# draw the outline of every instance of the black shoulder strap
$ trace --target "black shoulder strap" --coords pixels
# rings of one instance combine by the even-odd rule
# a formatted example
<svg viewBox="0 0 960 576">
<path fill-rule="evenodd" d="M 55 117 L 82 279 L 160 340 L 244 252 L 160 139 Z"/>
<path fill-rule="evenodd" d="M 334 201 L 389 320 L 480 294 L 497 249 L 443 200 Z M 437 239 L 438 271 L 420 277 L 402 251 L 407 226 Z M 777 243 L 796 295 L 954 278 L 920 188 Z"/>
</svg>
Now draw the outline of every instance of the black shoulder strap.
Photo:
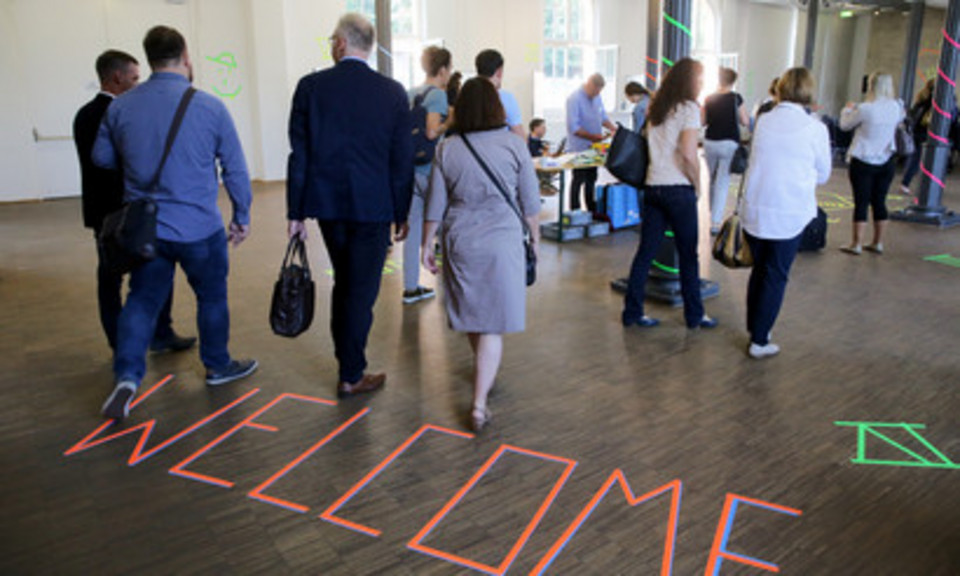
<svg viewBox="0 0 960 576">
<path fill-rule="evenodd" d="M 476 151 L 464 132 L 460 136 L 473 156 L 477 161 L 485 173 L 501 194 L 506 202 L 516 214 L 520 221 L 525 234 L 529 236 L 530 232 L 528 224 L 522 215 L 518 207 L 514 204 L 502 183 L 497 179 L 488 166 Z"/>
<path fill-rule="evenodd" d="M 160 163 L 148 189 L 150 191 L 154 191 L 158 187 L 160 176 L 170 153 L 188 106 L 197 90 L 191 86 L 186 90 L 181 99 L 168 133 L 162 157 Z"/>
<path fill-rule="evenodd" d="M 432 85 L 428 85 L 427 89 L 422 92 L 415 97 L 413 103 L 413 108 L 415 108 L 422 105 L 426 98 L 436 87 Z"/>
</svg>

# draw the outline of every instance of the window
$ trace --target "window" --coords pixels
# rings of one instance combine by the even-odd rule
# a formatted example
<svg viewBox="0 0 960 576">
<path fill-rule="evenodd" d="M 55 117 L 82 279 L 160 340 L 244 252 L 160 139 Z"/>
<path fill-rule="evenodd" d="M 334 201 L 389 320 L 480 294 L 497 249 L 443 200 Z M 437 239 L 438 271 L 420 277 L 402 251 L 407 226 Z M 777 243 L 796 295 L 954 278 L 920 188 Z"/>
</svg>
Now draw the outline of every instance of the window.
<svg viewBox="0 0 960 576">
<path fill-rule="evenodd" d="M 391 5 L 391 22 L 393 70 L 393 77 L 407 88 L 413 86 L 421 73 L 419 62 L 423 47 L 421 18 L 422 10 L 422 0 L 392 0 Z M 346 0 L 346 11 L 361 13 L 376 25 L 376 0 Z M 376 68 L 377 55 L 373 52 L 370 59 L 371 66 Z"/>
<path fill-rule="evenodd" d="M 543 0 L 543 23 L 542 68 L 535 78 L 535 113 L 542 116 L 549 110 L 563 110 L 568 96 L 582 84 L 586 77 L 596 72 L 604 76 L 606 83 L 602 96 L 606 108 L 613 109 L 617 98 L 618 47 L 614 45 L 598 46 L 595 37 L 597 7 L 594 0 Z"/>
</svg>

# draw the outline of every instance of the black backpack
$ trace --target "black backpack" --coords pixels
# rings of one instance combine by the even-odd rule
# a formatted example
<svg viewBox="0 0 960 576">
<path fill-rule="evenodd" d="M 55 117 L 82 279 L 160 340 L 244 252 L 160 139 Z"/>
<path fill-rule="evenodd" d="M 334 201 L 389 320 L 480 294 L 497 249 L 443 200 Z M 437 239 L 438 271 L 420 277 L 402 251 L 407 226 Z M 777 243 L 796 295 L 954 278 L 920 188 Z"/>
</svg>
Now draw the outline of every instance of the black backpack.
<svg viewBox="0 0 960 576">
<path fill-rule="evenodd" d="M 414 154 L 414 165 L 421 165 L 429 164 L 432 160 L 434 156 L 437 144 L 439 139 L 430 140 L 427 135 L 426 125 L 428 113 L 424 104 L 426 97 L 437 87 L 431 86 L 424 91 L 416 96 L 413 101 L 411 106 L 412 134 Z"/>
<path fill-rule="evenodd" d="M 803 232 L 799 248 L 799 252 L 818 251 L 822 249 L 826 246 L 827 226 L 828 228 L 827 215 L 823 209 L 818 207 L 816 217 L 808 223 Z"/>
</svg>

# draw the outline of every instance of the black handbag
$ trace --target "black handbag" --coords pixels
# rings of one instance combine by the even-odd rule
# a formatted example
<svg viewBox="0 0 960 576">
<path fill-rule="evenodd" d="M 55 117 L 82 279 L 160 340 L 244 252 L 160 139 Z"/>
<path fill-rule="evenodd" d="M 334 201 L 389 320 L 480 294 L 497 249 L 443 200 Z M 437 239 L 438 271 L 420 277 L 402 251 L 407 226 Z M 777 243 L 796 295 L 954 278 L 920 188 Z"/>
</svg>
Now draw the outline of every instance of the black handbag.
<svg viewBox="0 0 960 576">
<path fill-rule="evenodd" d="M 312 279 L 305 244 L 298 236 L 290 239 L 280 272 L 273 291 L 270 310 L 270 326 L 275 334 L 287 337 L 295 337 L 304 332 L 310 327 L 314 315 L 315 301 L 315 284 Z M 299 264 L 294 262 L 299 259 Z"/>
<path fill-rule="evenodd" d="M 523 242 L 524 246 L 526 269 L 526 286 L 531 286 L 535 283 L 537 274 L 536 268 L 537 264 L 537 260 L 536 253 L 532 244 L 532 234 L 526 221 L 522 215 L 518 207 L 514 204 L 502 183 L 496 178 L 487 165 L 475 150 L 465 134 L 460 134 L 461 137 L 471 153 L 480 165 L 482 169 L 498 190 L 520 220 L 524 234 Z"/>
<path fill-rule="evenodd" d="M 738 147 L 731 160 L 729 172 L 732 174 L 745 174 L 748 168 L 749 154 L 749 148 L 744 144 L 738 141 Z M 734 125 L 737 129 L 739 134 L 739 126 L 738 109 L 736 97 L 734 97 Z"/>
<path fill-rule="evenodd" d="M 648 143 L 642 129 L 638 133 L 628 129 L 618 123 L 618 128 L 612 139 L 605 162 L 606 169 L 619 180 L 638 189 L 644 188 L 649 159 Z"/>
<path fill-rule="evenodd" d="M 183 95 L 168 133 L 162 158 L 152 180 L 147 188 L 148 195 L 124 204 L 120 209 L 105 216 L 98 239 L 103 254 L 108 267 L 115 272 L 123 274 L 131 271 L 156 257 L 156 235 L 158 206 L 152 196 L 158 190 L 160 176 L 166 162 L 188 106 L 196 90 L 190 86 Z"/>
</svg>

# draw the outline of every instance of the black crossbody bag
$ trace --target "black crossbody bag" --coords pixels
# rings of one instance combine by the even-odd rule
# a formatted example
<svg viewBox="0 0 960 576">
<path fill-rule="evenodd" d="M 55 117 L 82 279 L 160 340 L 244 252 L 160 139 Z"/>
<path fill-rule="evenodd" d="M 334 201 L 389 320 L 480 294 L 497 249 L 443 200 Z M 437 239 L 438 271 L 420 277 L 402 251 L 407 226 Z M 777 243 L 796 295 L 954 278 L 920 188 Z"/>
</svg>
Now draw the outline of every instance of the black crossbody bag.
<svg viewBox="0 0 960 576">
<path fill-rule="evenodd" d="M 465 134 L 459 134 L 464 142 L 485 173 L 501 194 L 506 202 L 511 208 L 520 220 L 524 234 L 523 242 L 524 246 L 526 266 L 526 286 L 530 286 L 534 284 L 536 280 L 536 268 L 537 262 L 536 253 L 532 244 L 532 234 L 527 222 L 523 217 L 518 207 L 514 204 L 502 183 L 498 180 L 487 165 L 476 151 Z"/>
<path fill-rule="evenodd" d="M 156 236 L 158 207 L 152 195 L 158 191 L 160 176 L 168 157 L 188 106 L 196 90 L 191 86 L 183 95 L 168 133 L 162 158 L 144 197 L 126 203 L 118 210 L 107 215 L 104 219 L 98 240 L 108 267 L 117 273 L 127 273 L 156 257 Z"/>
</svg>

